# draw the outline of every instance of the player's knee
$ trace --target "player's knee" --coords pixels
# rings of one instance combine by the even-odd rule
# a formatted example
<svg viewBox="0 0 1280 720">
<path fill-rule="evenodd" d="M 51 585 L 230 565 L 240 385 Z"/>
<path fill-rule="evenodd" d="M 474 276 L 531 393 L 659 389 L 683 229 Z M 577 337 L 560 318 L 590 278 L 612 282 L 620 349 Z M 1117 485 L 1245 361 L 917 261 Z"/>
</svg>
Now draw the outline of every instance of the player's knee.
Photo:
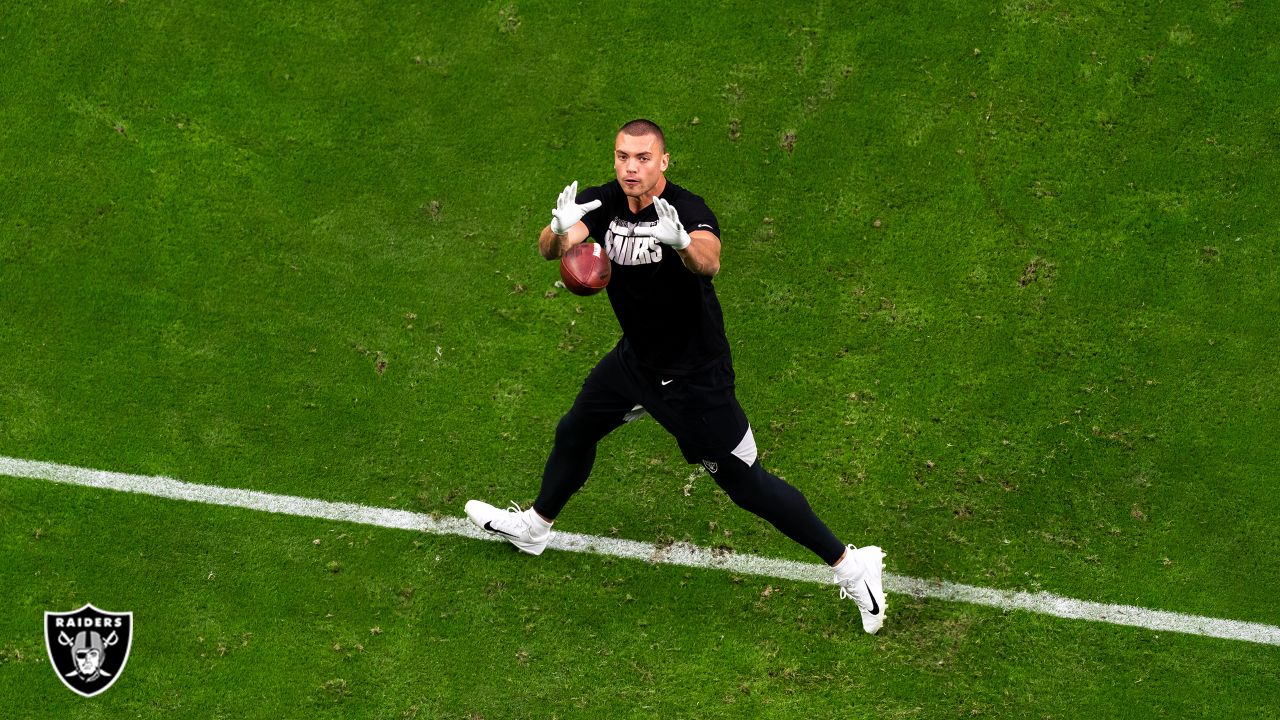
<svg viewBox="0 0 1280 720">
<path fill-rule="evenodd" d="M 571 411 L 562 417 L 557 426 L 555 433 L 555 442 L 557 446 L 569 449 L 583 448 L 593 446 L 604 436 L 601 432 L 601 423 L 594 421 L 590 418 Z"/>
<path fill-rule="evenodd" d="M 563 416 L 558 423 L 555 432 L 555 445 L 561 447 L 574 447 L 582 444 L 581 439 L 580 423 L 577 422 L 571 413 Z"/>
<path fill-rule="evenodd" d="M 749 466 L 736 457 L 728 456 L 717 461 L 704 461 L 704 465 L 710 472 L 714 481 L 730 498 L 737 505 L 751 511 L 767 506 L 773 494 L 769 474 L 763 469 L 758 460 Z"/>
</svg>

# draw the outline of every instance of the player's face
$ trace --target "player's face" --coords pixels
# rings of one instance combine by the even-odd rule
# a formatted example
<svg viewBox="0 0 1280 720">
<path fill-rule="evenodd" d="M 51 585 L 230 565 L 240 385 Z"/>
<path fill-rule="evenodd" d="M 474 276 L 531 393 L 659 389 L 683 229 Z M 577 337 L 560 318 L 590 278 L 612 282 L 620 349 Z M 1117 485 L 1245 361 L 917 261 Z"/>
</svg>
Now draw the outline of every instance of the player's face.
<svg viewBox="0 0 1280 720">
<path fill-rule="evenodd" d="M 663 151 L 657 136 L 651 134 L 632 136 L 621 132 L 616 137 L 614 158 L 616 176 L 626 195 L 638 198 L 646 195 L 650 195 L 663 176 L 670 157 Z"/>
</svg>

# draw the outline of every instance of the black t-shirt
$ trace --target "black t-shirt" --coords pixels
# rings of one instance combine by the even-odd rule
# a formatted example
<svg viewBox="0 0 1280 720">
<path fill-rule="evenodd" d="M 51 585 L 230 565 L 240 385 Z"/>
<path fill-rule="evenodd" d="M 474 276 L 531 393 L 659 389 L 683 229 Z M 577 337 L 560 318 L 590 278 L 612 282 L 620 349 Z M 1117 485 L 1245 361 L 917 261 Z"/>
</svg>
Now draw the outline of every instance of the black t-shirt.
<svg viewBox="0 0 1280 720">
<path fill-rule="evenodd" d="M 677 251 L 652 238 L 632 236 L 631 231 L 638 226 L 656 226 L 657 216 L 653 204 L 634 214 L 617 180 L 581 191 L 576 199 L 579 204 L 599 199 L 603 205 L 582 218 L 592 237 L 603 245 L 611 261 L 611 279 L 606 290 L 623 333 L 623 341 L 645 366 L 659 373 L 677 375 L 700 370 L 730 354 L 722 314 L 710 277 L 695 274 L 685 267 Z M 674 207 L 686 232 L 704 230 L 720 236 L 718 221 L 702 198 L 669 181 L 660 196 Z"/>
</svg>

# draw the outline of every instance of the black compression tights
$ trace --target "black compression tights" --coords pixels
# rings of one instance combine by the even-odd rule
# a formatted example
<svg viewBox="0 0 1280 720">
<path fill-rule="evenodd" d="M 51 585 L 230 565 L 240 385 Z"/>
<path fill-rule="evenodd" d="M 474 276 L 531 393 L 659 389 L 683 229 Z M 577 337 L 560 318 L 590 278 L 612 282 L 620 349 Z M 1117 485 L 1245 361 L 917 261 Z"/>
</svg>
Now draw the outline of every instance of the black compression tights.
<svg viewBox="0 0 1280 720">
<path fill-rule="evenodd" d="M 844 546 L 813 511 L 803 494 L 793 486 L 763 469 L 758 459 L 749 467 L 735 456 L 729 455 L 718 460 L 712 477 L 736 504 L 768 521 L 784 534 L 812 551 L 828 564 L 834 564 L 845 550 Z M 540 492 L 534 503 L 535 510 L 549 520 L 558 516 L 571 496 L 584 486 L 594 462 L 598 438 L 588 443 L 569 441 L 562 425 L 557 432 L 557 441 L 547 461 Z M 601 428 L 600 438 L 614 428 Z"/>
<path fill-rule="evenodd" d="M 597 442 L 622 422 L 579 427 L 583 423 L 575 423 L 572 412 L 562 418 L 557 427 L 554 445 L 545 467 L 540 492 L 532 507 L 545 518 L 554 520 L 574 493 L 583 487 L 593 467 Z"/>
<path fill-rule="evenodd" d="M 737 505 L 768 521 L 788 537 L 809 549 L 830 565 L 836 563 L 846 548 L 814 512 L 803 494 L 785 481 L 763 469 L 758 459 L 749 467 L 735 456 L 729 456 L 720 460 L 712 477 Z"/>
</svg>

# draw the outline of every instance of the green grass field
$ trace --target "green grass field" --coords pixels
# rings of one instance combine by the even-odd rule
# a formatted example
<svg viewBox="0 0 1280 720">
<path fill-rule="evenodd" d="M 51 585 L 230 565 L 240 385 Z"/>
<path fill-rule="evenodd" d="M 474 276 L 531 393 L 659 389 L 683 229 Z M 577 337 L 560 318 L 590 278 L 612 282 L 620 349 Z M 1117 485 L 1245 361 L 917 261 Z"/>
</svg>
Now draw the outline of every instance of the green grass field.
<svg viewBox="0 0 1280 720">
<path fill-rule="evenodd" d="M 723 268 L 717 280 L 740 386 L 766 465 L 798 487 L 845 541 L 884 546 L 892 573 L 1279 625 L 1280 460 L 1279 347 L 1280 15 L 1269 1 L 726 4 L 78 2 L 0 8 L 0 455 L 457 517 L 467 499 L 531 501 L 557 420 L 618 330 L 605 299 L 568 296 L 534 246 L 561 187 L 610 180 L 613 132 L 627 119 L 646 115 L 666 128 L 674 180 L 707 198 L 723 228 Z M 952 718 L 1280 718 L 1280 648 L 893 596 L 885 630 L 871 638 L 833 588 L 566 553 L 529 558 L 492 543 L 201 505 L 0 477 L 0 716 L 7 718 Z M 563 530 L 655 542 L 677 540 L 808 562 L 807 552 L 731 504 L 651 420 L 620 430 L 604 441 L 592 480 L 558 519 Z M 88 603 L 136 615 L 129 667 L 107 693 L 86 700 L 61 687 L 46 658 L 41 617 Z"/>
</svg>

